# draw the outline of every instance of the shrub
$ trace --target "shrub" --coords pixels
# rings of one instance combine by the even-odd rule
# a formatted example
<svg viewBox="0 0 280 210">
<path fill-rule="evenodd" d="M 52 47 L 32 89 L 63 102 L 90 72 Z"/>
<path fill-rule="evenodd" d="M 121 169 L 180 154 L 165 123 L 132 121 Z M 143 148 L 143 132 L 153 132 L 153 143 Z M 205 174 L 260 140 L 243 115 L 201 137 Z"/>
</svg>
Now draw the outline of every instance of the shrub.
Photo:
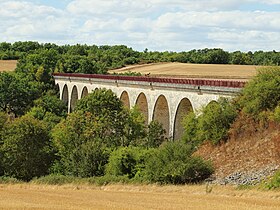
<svg viewBox="0 0 280 210">
<path fill-rule="evenodd" d="M 279 189 L 280 187 L 280 170 L 278 171 L 277 171 L 271 179 L 272 180 L 267 181 L 269 182 L 265 184 L 265 188 L 270 190 L 273 189 Z"/>
<path fill-rule="evenodd" d="M 151 150 L 144 149 L 137 147 L 124 147 L 118 149 L 111 153 L 108 164 L 107 163 L 106 170 L 106 175 L 115 176 L 126 176 L 130 179 L 136 177 L 136 173 L 138 177 L 144 167 L 145 158 L 150 151 Z"/>
<path fill-rule="evenodd" d="M 181 184 L 199 182 L 209 177 L 213 173 L 213 169 L 209 162 L 204 161 L 198 157 L 191 157 L 192 151 L 193 151 L 190 146 L 185 144 L 181 142 L 170 142 L 165 144 L 161 147 L 159 149 L 155 150 L 146 157 L 146 163 L 145 168 L 143 173 L 145 177 L 145 179 L 151 182 L 156 182 L 164 184 Z"/>
<path fill-rule="evenodd" d="M 32 179 L 31 182 L 31 183 L 38 184 L 57 185 L 60 185 L 73 183 L 77 183 L 80 178 L 75 177 L 71 176 L 58 175 L 54 174 L 49 174 L 51 175 L 44 176 L 37 178 Z"/>
<path fill-rule="evenodd" d="M 11 177 L 1 176 L 0 179 L 0 184 L 16 184 L 21 183 L 21 181 L 15 178 Z"/>
<path fill-rule="evenodd" d="M 237 116 L 237 111 L 235 107 L 228 99 L 224 98 L 220 98 L 217 102 L 212 102 L 202 109 L 202 113 L 197 117 L 192 113 L 186 116 L 184 120 L 184 124 L 185 132 L 183 138 L 184 141 L 190 144 L 195 147 L 205 140 L 209 140 L 213 143 L 216 144 L 228 137 L 228 132 L 231 125 L 234 121 Z"/>
<path fill-rule="evenodd" d="M 242 91 L 239 101 L 241 107 L 244 112 L 256 117 L 263 111 L 267 111 L 268 110 L 273 111 L 278 104 L 280 100 L 280 67 L 267 67 L 260 70 L 256 77 L 251 80 L 245 87 Z"/>
</svg>

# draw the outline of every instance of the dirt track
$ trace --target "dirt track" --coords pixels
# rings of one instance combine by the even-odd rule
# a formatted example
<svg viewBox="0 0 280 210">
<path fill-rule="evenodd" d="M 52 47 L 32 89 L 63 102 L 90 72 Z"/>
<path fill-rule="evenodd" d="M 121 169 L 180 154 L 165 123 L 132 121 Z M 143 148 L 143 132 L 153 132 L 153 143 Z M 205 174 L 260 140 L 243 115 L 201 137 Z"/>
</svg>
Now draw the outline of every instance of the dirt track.
<svg viewBox="0 0 280 210">
<path fill-rule="evenodd" d="M 0 185 L 0 209 L 26 209 L 24 210 L 35 209 L 96 209 L 100 210 L 107 209 L 131 209 L 135 210 L 154 209 L 180 209 L 217 210 L 221 209 L 236 210 L 242 210 L 279 209 L 280 205 L 280 192 L 267 192 L 240 190 L 236 190 L 231 187 L 214 186 L 211 194 L 206 194 L 205 190 L 205 186 L 166 186 L 162 187 L 156 186 L 145 186 L 117 185 L 100 187 L 84 186 L 55 186 L 33 185 L 24 184 L 20 185 Z"/>
</svg>

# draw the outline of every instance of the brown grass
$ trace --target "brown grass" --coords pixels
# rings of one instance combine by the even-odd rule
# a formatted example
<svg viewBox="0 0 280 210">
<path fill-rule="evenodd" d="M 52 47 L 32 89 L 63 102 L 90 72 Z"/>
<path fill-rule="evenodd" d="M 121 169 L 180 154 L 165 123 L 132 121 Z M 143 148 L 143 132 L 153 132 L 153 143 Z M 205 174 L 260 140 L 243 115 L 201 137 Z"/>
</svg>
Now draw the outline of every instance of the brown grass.
<svg viewBox="0 0 280 210">
<path fill-rule="evenodd" d="M 181 77 L 204 78 L 232 79 L 244 79 L 246 80 L 251 78 L 256 75 L 258 66 L 246 65 L 227 65 L 205 64 L 197 64 L 175 63 L 160 63 L 158 64 L 153 64 L 137 65 L 109 71 L 111 73 L 115 72 L 118 73 L 122 73 L 130 71 L 136 72 L 140 72 L 142 74 L 148 74 L 156 76 Z"/>
<path fill-rule="evenodd" d="M 15 60 L 0 60 L 0 72 L 5 71 L 14 71 L 16 67 L 17 63 L 17 61 Z"/>
<path fill-rule="evenodd" d="M 205 185 L 187 186 L 164 186 L 146 185 L 142 186 L 122 185 L 117 185 L 97 187 L 91 186 L 58 186 L 27 184 L 19 184 L 17 185 L 0 185 L 0 209 L 79 209 L 131 209 L 135 210 L 154 209 L 182 209 L 215 210 L 220 209 L 237 210 L 244 210 L 279 209 L 280 203 L 280 192 L 265 192 L 253 190 L 236 190 L 232 187 L 228 186 L 213 186 L 212 193 L 206 194 L 205 190 Z"/>
</svg>

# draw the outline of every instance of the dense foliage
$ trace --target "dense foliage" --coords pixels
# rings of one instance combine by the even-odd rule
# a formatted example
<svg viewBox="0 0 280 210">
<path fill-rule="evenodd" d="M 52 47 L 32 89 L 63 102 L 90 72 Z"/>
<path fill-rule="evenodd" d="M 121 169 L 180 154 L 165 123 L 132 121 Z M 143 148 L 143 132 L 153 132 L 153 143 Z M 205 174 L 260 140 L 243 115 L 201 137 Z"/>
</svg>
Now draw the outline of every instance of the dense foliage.
<svg viewBox="0 0 280 210">
<path fill-rule="evenodd" d="M 202 109 L 201 115 L 197 116 L 193 113 L 190 113 L 184 120 L 185 133 L 183 139 L 185 142 L 190 144 L 194 146 L 197 146 L 205 140 L 209 140 L 215 144 L 221 141 L 226 139 L 228 135 L 228 131 L 231 125 L 234 121 L 237 116 L 237 112 L 236 108 L 228 99 L 224 98 L 220 98 L 217 102 L 212 102 Z"/>
<path fill-rule="evenodd" d="M 56 178 L 62 179 L 66 177 L 98 177 L 99 182 L 123 180 L 179 184 L 199 182 L 210 176 L 213 171 L 211 164 L 193 156 L 194 150 L 204 141 L 209 140 L 215 144 L 227 139 L 229 130 L 234 123 L 246 115 L 250 115 L 253 120 L 260 120 L 264 115 L 267 119 L 280 122 L 280 70 L 276 67 L 267 68 L 261 71 L 244 89 L 239 96 L 232 101 L 221 99 L 203 108 L 200 115 L 190 114 L 184 119 L 185 133 L 182 141 L 170 142 L 165 138 L 165 131 L 160 123 L 153 121 L 147 125 L 142 114 L 136 107 L 130 110 L 126 109 L 118 97 L 110 90 L 98 89 L 82 99 L 77 104 L 72 113 L 68 114 L 66 104 L 58 99 L 58 91 L 51 76 L 52 72 L 98 73 L 107 73 L 108 69 L 134 64 L 158 62 L 220 63 L 268 65 L 279 65 L 279 52 L 260 52 L 250 53 L 234 52 L 230 53 L 219 49 L 194 50 L 187 52 L 150 52 L 146 50 L 140 53 L 125 46 L 100 46 L 74 45 L 58 46 L 54 44 L 40 44 L 36 42 L 17 42 L 13 44 L 0 43 L 0 59 L 19 59 L 16 71 L 8 73 L 0 73 L 0 175 L 15 177 L 19 179 L 26 180 L 50 174 L 59 174 L 50 178 L 45 178 L 55 181 Z M 131 75 L 138 75 L 134 73 L 127 73 Z"/>
<path fill-rule="evenodd" d="M 17 178 L 25 180 L 29 180 L 35 177 L 45 175 L 48 173 L 48 170 L 53 160 L 52 148 L 50 139 L 46 125 L 38 120 L 28 116 L 24 116 L 6 124 L 2 136 L 2 144 L 1 151 L 3 155 L 2 159 L 2 163 L 4 170 L 5 175 L 11 176 Z"/>
<path fill-rule="evenodd" d="M 272 51 L 266 52 L 262 51 L 250 52 L 242 52 L 238 51 L 232 52 L 228 52 L 221 49 L 203 49 L 180 52 L 166 52 L 149 51 L 146 49 L 142 52 L 136 51 L 124 45 L 112 46 L 81 45 L 77 44 L 72 46 L 68 45 L 59 46 L 55 44 L 46 43 L 42 44 L 35 42 L 27 41 L 29 42 L 16 42 L 12 44 L 4 42 L 0 43 L 0 59 L 4 60 L 13 59 L 19 59 L 20 67 L 24 69 L 37 70 L 40 65 L 48 71 L 84 73 L 106 73 L 108 69 L 119 68 L 127 65 L 148 63 L 161 62 L 176 62 L 189 63 L 212 64 L 232 64 L 255 65 L 280 65 L 280 52 Z"/>
</svg>

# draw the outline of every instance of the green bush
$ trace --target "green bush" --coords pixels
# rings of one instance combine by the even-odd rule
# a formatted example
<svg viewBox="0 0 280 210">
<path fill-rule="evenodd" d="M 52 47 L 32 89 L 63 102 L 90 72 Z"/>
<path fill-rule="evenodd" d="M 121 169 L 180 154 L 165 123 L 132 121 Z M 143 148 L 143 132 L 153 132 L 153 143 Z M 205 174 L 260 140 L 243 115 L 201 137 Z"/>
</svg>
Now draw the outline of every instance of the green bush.
<svg viewBox="0 0 280 210">
<path fill-rule="evenodd" d="M 164 184 L 175 184 L 196 183 L 202 181 L 207 178 L 213 173 L 213 169 L 209 162 L 204 161 L 198 157 L 191 157 L 193 151 L 190 146 L 185 144 L 181 142 L 169 142 L 160 147 L 159 149 L 155 150 L 146 157 L 146 161 L 145 168 L 143 172 L 145 179 L 150 182 L 156 182 Z"/>
<path fill-rule="evenodd" d="M 240 106 L 244 112 L 252 115 L 253 116 L 258 117 L 259 113 L 266 111 L 273 111 L 279 103 L 280 99 L 280 67 L 265 67 L 267 68 L 260 69 L 258 74 L 248 83 L 242 91 L 239 101 Z"/>
<path fill-rule="evenodd" d="M 0 179 L 0 184 L 16 184 L 21 183 L 21 181 L 15 178 L 11 177 L 1 176 Z"/>
<path fill-rule="evenodd" d="M 51 175 L 44 176 L 37 178 L 35 178 L 31 180 L 31 183 L 38 184 L 56 185 L 61 185 L 66 184 L 77 183 L 82 178 L 79 178 L 71 176 L 58 175 L 54 174 L 49 174 Z"/>
<path fill-rule="evenodd" d="M 215 144 L 216 144 L 223 140 L 227 138 L 229 129 L 231 125 L 237 117 L 237 109 L 228 99 L 224 98 L 220 98 L 217 102 L 212 102 L 202 109 L 202 114 L 197 117 L 192 113 L 186 116 L 184 120 L 184 124 L 185 132 L 183 138 L 184 141 L 191 145 L 195 147 L 205 140 L 209 140 Z"/>
<path fill-rule="evenodd" d="M 106 170 L 106 175 L 113 176 L 125 176 L 129 178 L 130 179 L 136 177 L 136 173 L 138 177 L 145 166 L 145 158 L 150 151 L 151 150 L 144 149 L 137 147 L 124 147 L 118 149 L 111 153 L 108 164 L 107 163 Z"/>
<path fill-rule="evenodd" d="M 280 189 L 280 170 L 278 171 L 277 171 L 271 179 L 266 183 L 264 187 L 267 189 L 271 190 L 272 189 Z"/>
</svg>

